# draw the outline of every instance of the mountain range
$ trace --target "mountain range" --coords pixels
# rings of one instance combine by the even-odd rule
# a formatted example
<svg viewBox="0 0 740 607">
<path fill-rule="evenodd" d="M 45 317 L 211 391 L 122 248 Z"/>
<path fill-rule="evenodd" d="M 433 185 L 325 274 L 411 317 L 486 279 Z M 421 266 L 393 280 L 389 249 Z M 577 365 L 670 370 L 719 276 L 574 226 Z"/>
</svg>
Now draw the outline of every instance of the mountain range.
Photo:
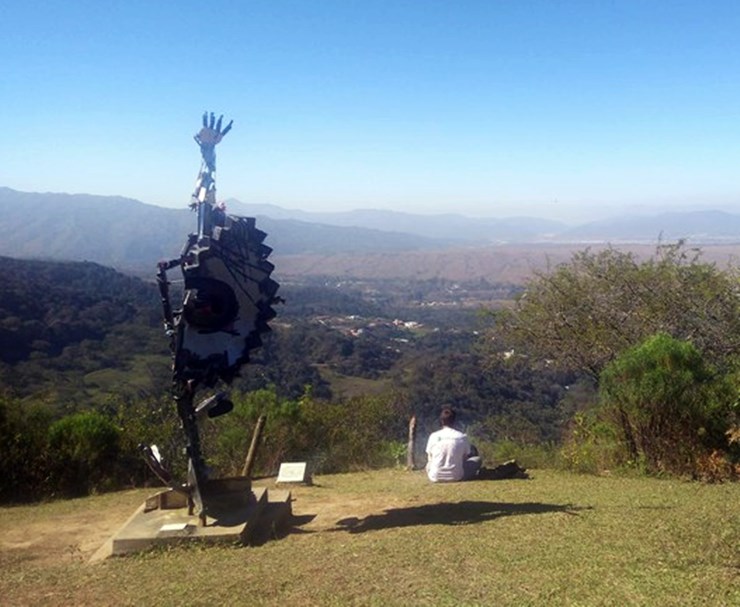
<svg viewBox="0 0 740 607">
<path fill-rule="evenodd" d="M 423 215 L 396 211 L 367 209 L 342 212 L 313 212 L 285 209 L 271 204 L 246 204 L 231 198 L 226 205 L 241 214 L 279 219 L 292 219 L 310 223 L 347 227 L 361 226 L 388 232 L 402 232 L 453 243 L 478 245 L 489 244 L 558 243 L 562 244 L 595 243 L 655 243 L 660 239 L 667 241 L 685 239 L 697 244 L 740 243 L 740 214 L 714 210 L 675 212 L 664 212 L 652 215 L 632 215 L 588 222 L 575 226 L 559 221 L 526 216 L 501 218 L 485 217 L 469 217 L 453 214 Z"/>
<path fill-rule="evenodd" d="M 683 238 L 694 244 L 740 243 L 740 215 L 717 211 L 702 211 L 616 218 L 572 226 L 556 221 L 528 217 L 492 218 L 473 218 L 455 214 L 425 215 L 383 210 L 363 210 L 327 213 L 285 209 L 272 205 L 246 204 L 233 199 L 226 201 L 228 213 L 258 217 L 257 226 L 268 234 L 266 242 L 278 256 L 310 255 L 318 256 L 429 251 L 438 257 L 444 250 L 497 245 L 623 243 L 655 243 L 661 240 L 668 242 Z M 0 255 L 22 258 L 37 258 L 92 261 L 124 269 L 153 268 L 159 260 L 177 257 L 189 232 L 195 230 L 195 214 L 188 209 L 162 208 L 125 197 L 76 194 L 23 192 L 0 186 Z"/>
<path fill-rule="evenodd" d="M 445 242 L 487 244 L 498 242 L 521 242 L 534 241 L 551 238 L 567 229 L 567 224 L 561 222 L 533 217 L 483 218 L 473 218 L 455 214 L 420 215 L 396 211 L 369 209 L 364 209 L 342 212 L 313 212 L 286 209 L 271 204 L 246 204 L 234 199 L 226 200 L 227 207 L 239 214 L 251 216 L 261 216 L 285 220 L 298 220 L 309 223 L 346 227 L 361 227 L 389 232 L 401 232 L 438 240 Z"/>
</svg>

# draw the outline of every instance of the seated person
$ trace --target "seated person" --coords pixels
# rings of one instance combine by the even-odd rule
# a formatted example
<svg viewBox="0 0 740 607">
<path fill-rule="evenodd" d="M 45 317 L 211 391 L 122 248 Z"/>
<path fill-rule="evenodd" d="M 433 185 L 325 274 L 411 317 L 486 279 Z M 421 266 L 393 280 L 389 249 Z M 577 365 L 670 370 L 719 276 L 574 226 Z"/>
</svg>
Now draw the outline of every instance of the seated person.
<svg viewBox="0 0 740 607">
<path fill-rule="evenodd" d="M 454 428 L 455 413 L 450 407 L 446 407 L 441 411 L 440 421 L 442 428 L 430 435 L 426 448 L 427 458 L 427 464 L 426 468 L 429 479 L 433 482 L 442 482 L 468 480 L 475 478 L 481 466 L 481 459 L 470 443 L 466 434 Z"/>
</svg>

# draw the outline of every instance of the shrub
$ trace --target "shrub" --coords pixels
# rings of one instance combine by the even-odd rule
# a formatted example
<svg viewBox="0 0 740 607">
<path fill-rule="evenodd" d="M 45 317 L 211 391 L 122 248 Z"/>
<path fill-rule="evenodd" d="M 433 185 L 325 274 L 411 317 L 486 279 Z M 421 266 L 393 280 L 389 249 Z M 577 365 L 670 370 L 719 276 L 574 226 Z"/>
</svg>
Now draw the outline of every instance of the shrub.
<svg viewBox="0 0 740 607">
<path fill-rule="evenodd" d="M 48 478 L 48 429 L 51 422 L 51 413 L 48 407 L 40 404 L 29 404 L 7 397 L 0 397 L 0 501 L 20 501 L 37 499 L 43 495 Z"/>
<path fill-rule="evenodd" d="M 302 404 L 311 440 L 307 447 L 306 458 L 314 460 L 318 471 L 333 472 L 374 468 L 396 465 L 393 443 L 405 440 L 408 428 L 408 410 L 405 402 L 394 395 L 379 396 L 364 396 L 331 403 L 311 399 Z"/>
<path fill-rule="evenodd" d="M 155 476 L 149 469 L 139 448 L 140 444 L 150 445 L 156 444 L 165 462 L 165 466 L 172 474 L 174 478 L 184 478 L 187 470 L 186 461 L 182 456 L 186 441 L 177 412 L 176 404 L 170 396 L 163 396 L 158 398 L 126 399 L 111 400 L 105 405 L 112 419 L 120 431 L 120 482 L 129 485 L 147 484 L 155 482 Z"/>
<path fill-rule="evenodd" d="M 706 365 L 699 351 L 689 342 L 677 340 L 663 333 L 658 333 L 637 346 L 626 351 L 606 367 L 601 375 L 600 389 L 603 405 L 621 434 L 621 438 L 633 461 L 644 463 L 648 472 L 665 472 L 681 474 L 694 474 L 699 457 L 716 448 L 727 447 L 726 432 L 735 397 L 727 377 L 716 375 L 710 366 Z"/>
<path fill-rule="evenodd" d="M 116 473 L 118 468 L 118 457 L 120 450 L 120 430 L 107 418 L 96 411 L 86 411 L 67 416 L 52 424 L 49 429 L 49 447 L 51 458 L 52 486 L 55 491 L 65 495 L 78 496 L 101 490 L 110 489 L 117 485 Z"/>
<path fill-rule="evenodd" d="M 210 445 L 208 461 L 220 475 L 240 474 L 258 417 L 265 414 L 266 420 L 254 467 L 254 474 L 275 474 L 281 462 L 295 460 L 308 462 L 313 472 L 335 472 L 395 465 L 399 456 L 398 442 L 404 440 L 408 422 L 404 403 L 393 397 L 360 397 L 338 402 L 329 402 L 313 398 L 309 391 L 297 400 L 279 398 L 274 389 L 264 389 L 245 394 L 231 395 L 235 405 L 233 412 L 215 420 L 207 431 L 209 435 L 204 442 Z"/>
<path fill-rule="evenodd" d="M 616 427 L 608 421 L 604 420 L 599 411 L 591 409 L 587 411 L 579 412 L 574 415 L 564 441 L 560 454 L 562 465 L 567 469 L 578 472 L 591 473 L 603 472 L 624 466 L 628 460 L 627 454 L 621 441 Z"/>
<path fill-rule="evenodd" d="M 702 262 L 698 251 L 688 249 L 682 240 L 673 245 L 659 245 L 653 257 L 641 261 L 633 254 L 609 248 L 602 251 L 585 250 L 575 254 L 570 262 L 536 273 L 513 308 L 498 312 L 491 333 L 499 339 L 485 342 L 548 360 L 560 367 L 590 374 L 595 380 L 606 366 L 626 349 L 661 331 L 681 339 L 691 339 L 706 359 L 721 368 L 729 368 L 733 357 L 740 349 L 740 300 L 737 295 L 737 271 L 724 271 L 709 263 Z"/>
<path fill-rule="evenodd" d="M 740 476 L 740 464 L 734 464 L 728 459 L 727 454 L 717 450 L 713 450 L 709 453 L 702 454 L 696 459 L 695 470 L 695 476 L 700 480 L 707 482 L 721 482 L 727 480 L 737 480 Z"/>
<path fill-rule="evenodd" d="M 240 475 L 258 418 L 264 414 L 266 419 L 255 461 L 254 468 L 255 473 L 270 474 L 276 473 L 280 463 L 300 450 L 304 439 L 300 407 L 300 401 L 279 397 L 273 388 L 257 390 L 246 394 L 234 393 L 230 396 L 235 406 L 231 413 L 215 419 L 209 428 L 204 428 L 204 447 L 208 454 L 208 462 L 220 476 Z"/>
</svg>

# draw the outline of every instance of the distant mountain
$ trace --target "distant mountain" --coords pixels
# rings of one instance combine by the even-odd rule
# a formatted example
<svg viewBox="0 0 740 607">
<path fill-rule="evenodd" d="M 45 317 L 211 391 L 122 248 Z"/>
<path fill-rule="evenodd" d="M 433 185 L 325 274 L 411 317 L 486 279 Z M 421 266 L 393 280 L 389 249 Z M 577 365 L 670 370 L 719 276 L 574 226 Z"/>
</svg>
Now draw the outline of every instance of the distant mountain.
<svg viewBox="0 0 740 607">
<path fill-rule="evenodd" d="M 698 244 L 740 242 L 740 215 L 719 211 L 701 211 L 664 213 L 653 216 L 630 216 L 593 222 L 565 230 L 558 235 L 557 240 L 564 242 L 591 241 L 596 242 L 657 242 L 659 238 L 667 242 L 685 239 Z"/>
<path fill-rule="evenodd" d="M 0 254 L 20 258 L 35 258 L 91 261 L 122 267 L 133 267 L 145 261 L 151 265 L 156 261 L 178 255 L 184 236 L 192 226 L 192 217 L 187 210 L 182 211 L 151 206 L 129 198 L 96 196 L 83 194 L 27 193 L 0 187 Z"/>
<path fill-rule="evenodd" d="M 145 264 L 152 267 L 158 260 L 176 257 L 184 244 L 187 234 L 195 229 L 195 215 L 188 209 L 168 209 L 146 204 L 129 198 L 81 194 L 29 193 L 0 187 L 0 254 L 20 258 L 36 258 L 92 261 L 121 268 L 138 268 Z M 390 233 L 364 228 L 347 228 L 303 222 L 292 219 L 275 219 L 264 217 L 258 221 L 258 227 L 269 234 L 266 243 L 281 254 L 361 252 L 412 250 L 445 246 L 445 242 L 398 232 Z M 239 215 L 238 208 L 229 211 Z"/>
<path fill-rule="evenodd" d="M 278 254 L 321 253 L 348 253 L 384 252 L 437 249 L 449 246 L 449 242 L 401 232 L 386 232 L 376 229 L 357 227 L 344 227 L 287 219 L 275 219 L 260 215 L 257 224 L 259 228 L 269 234 L 267 242 Z M 229 210 L 235 214 L 245 216 L 255 216 L 248 214 Z"/>
<path fill-rule="evenodd" d="M 535 243 L 621 242 L 628 243 L 655 243 L 661 238 L 666 242 L 683 238 L 697 244 L 740 242 L 740 215 L 711 210 L 663 213 L 650 216 L 642 215 L 616 217 L 571 227 L 563 222 L 530 217 L 486 218 L 473 218 L 455 214 L 419 215 L 396 211 L 367 209 L 342 212 L 311 212 L 293 209 L 285 209 L 271 204 L 246 204 L 232 198 L 227 203 L 228 207 L 243 214 L 281 219 L 295 219 L 305 222 L 347 227 L 363 227 L 386 231 L 402 232 L 464 245 Z"/>
<path fill-rule="evenodd" d="M 539 244 L 628 243 L 656 243 L 660 237 L 667 242 L 686 237 L 692 244 L 740 243 L 740 215 L 717 211 L 701 211 L 634 217 L 622 217 L 570 227 L 559 222 L 523 217 L 502 219 L 465 217 L 460 215 L 417 215 L 396 211 L 362 210 L 340 213 L 316 213 L 284 209 L 271 205 L 246 205 L 232 199 L 227 202 L 228 211 L 236 215 L 257 216 L 257 226 L 268 234 L 266 243 L 275 250 L 274 256 L 312 255 L 315 260 L 335 256 L 388 254 L 395 257 L 399 252 L 429 252 L 430 258 L 445 258 L 439 253 L 453 248 L 508 244 L 520 246 Z M 166 209 L 128 198 L 82 194 L 28 193 L 0 187 L 0 255 L 22 258 L 87 260 L 139 273 L 153 271 L 157 261 L 178 257 L 187 236 L 195 227 L 195 215 L 188 209 Z"/>
<path fill-rule="evenodd" d="M 312 212 L 283 208 L 267 204 L 247 204 L 234 199 L 226 200 L 227 207 L 237 213 L 252 216 L 265 216 L 277 219 L 295 219 L 306 222 L 345 227 L 360 227 L 392 232 L 401 232 L 450 242 L 483 244 L 490 243 L 534 241 L 547 240 L 567 229 L 568 225 L 562 222 L 530 217 L 489 218 L 472 218 L 457 214 L 422 215 L 396 211 L 365 209 L 342 212 Z"/>
</svg>

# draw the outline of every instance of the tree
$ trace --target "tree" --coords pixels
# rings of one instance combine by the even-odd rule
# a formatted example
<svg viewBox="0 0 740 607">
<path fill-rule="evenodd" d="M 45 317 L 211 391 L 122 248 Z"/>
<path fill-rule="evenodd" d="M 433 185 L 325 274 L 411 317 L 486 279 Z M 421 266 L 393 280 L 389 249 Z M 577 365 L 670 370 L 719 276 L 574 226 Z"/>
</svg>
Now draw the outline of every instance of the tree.
<svg viewBox="0 0 740 607">
<path fill-rule="evenodd" d="M 689 342 L 677 340 L 664 333 L 658 333 L 637 346 L 626 351 L 606 366 L 600 377 L 600 392 L 602 403 L 623 432 L 623 439 L 633 460 L 643 462 L 649 472 L 669 472 L 680 473 L 693 472 L 699 456 L 710 448 L 727 447 L 724 436 L 736 396 L 725 376 L 717 376 L 696 348 Z"/>
<path fill-rule="evenodd" d="M 491 341 L 499 350 L 512 347 L 522 352 L 546 359 L 563 368 L 584 372 L 597 379 L 603 367 L 622 352 L 658 332 L 664 332 L 676 338 L 691 341 L 706 358 L 722 370 L 730 369 L 735 355 L 740 349 L 740 305 L 737 276 L 734 270 L 722 271 L 713 264 L 701 262 L 699 251 L 687 249 L 682 241 L 672 245 L 659 245 L 653 257 L 640 262 L 633 254 L 609 248 L 598 252 L 587 250 L 575 254 L 570 262 L 537 274 L 512 309 L 496 314 Z"/>
</svg>

